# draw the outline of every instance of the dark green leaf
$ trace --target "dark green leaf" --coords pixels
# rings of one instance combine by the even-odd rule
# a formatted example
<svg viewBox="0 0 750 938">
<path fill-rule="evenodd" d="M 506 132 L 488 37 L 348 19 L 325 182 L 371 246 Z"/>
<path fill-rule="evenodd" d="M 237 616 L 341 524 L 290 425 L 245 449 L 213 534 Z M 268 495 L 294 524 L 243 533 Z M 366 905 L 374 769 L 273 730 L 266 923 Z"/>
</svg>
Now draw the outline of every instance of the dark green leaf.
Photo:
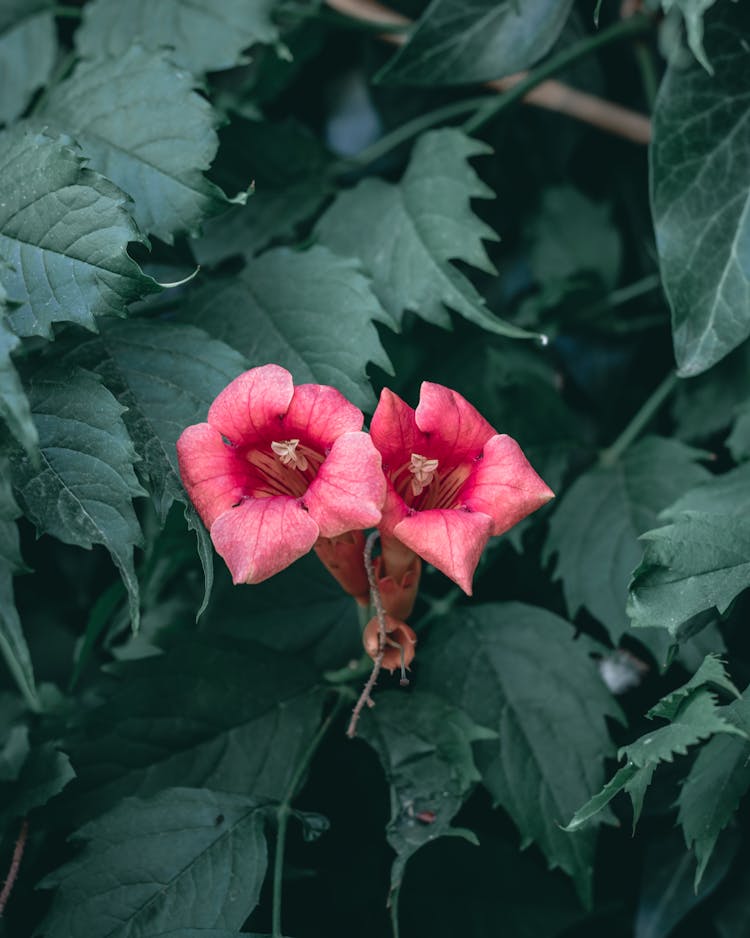
<svg viewBox="0 0 750 938">
<path fill-rule="evenodd" d="M 2 287 L 0 284 L 0 415 L 5 421 L 12 434 L 31 456 L 35 453 L 38 443 L 38 435 L 32 419 L 29 404 L 20 379 L 12 361 L 11 354 L 20 344 L 20 340 L 12 331 L 8 325 L 2 303 Z"/>
<path fill-rule="evenodd" d="M 79 779 L 72 793 L 75 815 L 89 817 L 130 794 L 153 795 L 167 786 L 179 784 L 252 795 L 259 800 L 278 800 L 288 788 L 301 752 L 306 749 L 318 725 L 323 692 L 314 689 L 315 670 L 302 659 L 275 653 L 252 642 L 224 644 L 195 639 L 179 644 L 165 654 L 120 665 L 121 684 L 110 699 L 90 714 L 67 746 Z M 248 635 L 252 635 L 252 622 L 248 621 Z"/>
<path fill-rule="evenodd" d="M 16 783 L 0 785 L 0 823 L 5 827 L 16 818 L 24 816 L 34 809 L 43 806 L 66 787 L 76 775 L 68 758 L 64 753 L 57 751 L 52 743 L 46 743 L 31 751 L 24 764 Z"/>
<path fill-rule="evenodd" d="M 408 168 L 397 186 L 375 178 L 367 178 L 350 191 L 341 193 L 315 229 L 320 241 L 342 256 L 357 256 L 372 279 L 374 290 L 394 321 L 399 324 L 406 309 L 434 324 L 448 328 L 450 320 L 444 304 L 488 331 L 513 337 L 527 337 L 531 334 L 495 317 L 471 282 L 450 261 L 461 261 L 487 273 L 495 273 L 481 240 L 497 240 L 495 233 L 470 210 L 471 198 L 493 198 L 493 192 L 481 181 L 468 162 L 468 158 L 491 152 L 486 145 L 452 128 L 424 133 L 417 141 Z"/>
<path fill-rule="evenodd" d="M 209 0 L 162 0 L 155 6 L 146 0 L 131 0 L 125 6 L 118 0 L 95 0 L 85 6 L 83 23 L 76 34 L 76 46 L 82 56 L 92 58 L 104 55 L 116 58 L 126 54 L 135 42 L 153 52 L 167 47 L 177 64 L 195 73 L 231 68 L 244 62 L 243 51 L 255 42 L 269 43 L 275 40 L 277 31 L 271 20 L 271 12 L 277 0 L 223 0 L 218 4 Z"/>
<path fill-rule="evenodd" d="M 197 234 L 204 219 L 222 212 L 230 203 L 222 191 L 202 174 L 210 165 L 217 151 L 216 118 L 208 102 L 193 90 L 195 80 L 190 73 L 171 64 L 163 53 L 151 53 L 135 46 L 117 58 L 82 62 L 69 79 L 52 89 L 39 116 L 74 136 L 93 167 L 108 177 L 134 199 L 133 214 L 140 229 L 170 243 L 176 233 Z"/>
<path fill-rule="evenodd" d="M 746 402 L 738 409 L 731 433 L 727 439 L 726 444 L 734 460 L 738 462 L 750 460 L 750 402 Z"/>
<path fill-rule="evenodd" d="M 261 365 L 270 361 L 287 367 L 297 383 L 312 382 L 333 385 L 359 407 L 371 410 L 375 400 L 364 368 L 371 361 L 390 373 L 392 369 L 372 320 L 387 321 L 387 316 L 355 261 L 339 257 L 322 247 L 314 247 L 303 253 L 281 248 L 271 250 L 251 262 L 233 279 L 208 285 L 194 295 L 186 314 L 189 320 L 240 351 L 252 365 Z"/>
<path fill-rule="evenodd" d="M 682 706 L 693 694 L 695 690 L 705 685 L 724 692 L 735 697 L 740 697 L 739 692 L 726 673 L 723 663 L 716 655 L 709 654 L 704 659 L 696 671 L 687 682 L 660 699 L 648 712 L 649 718 L 660 717 L 667 720 L 674 720 Z"/>
<path fill-rule="evenodd" d="M 391 890 L 399 888 L 407 862 L 420 847 L 442 836 L 460 835 L 476 843 L 475 834 L 451 826 L 451 821 L 474 786 L 481 778 L 474 762 L 471 742 L 495 738 L 495 733 L 478 726 L 461 710 L 432 693 L 419 691 L 409 694 L 392 691 L 377 695 L 376 707 L 363 715 L 359 733 L 377 752 L 384 769 L 391 790 L 391 816 L 387 830 L 387 838 L 397 855 L 391 870 Z"/>
<path fill-rule="evenodd" d="M 58 888 L 43 928 L 46 938 L 143 938 L 177 927 L 219 927 L 239 929 L 257 903 L 267 864 L 263 812 L 256 801 L 244 796 L 189 788 L 170 788 L 150 799 L 129 798 L 110 812 L 79 829 L 74 838 L 86 841 L 84 852 L 41 882 L 43 888 Z"/>
<path fill-rule="evenodd" d="M 7 314 L 15 334 L 51 336 L 52 322 L 69 321 L 94 330 L 96 316 L 105 314 L 124 315 L 128 303 L 160 289 L 127 254 L 127 243 L 143 240 L 124 207 L 128 203 L 124 193 L 97 173 L 83 167 L 83 158 L 62 140 L 27 131 L 20 125 L 0 134 L 0 175 L 3 180 L 4 199 L 0 206 L 0 275 L 8 294 L 17 304 Z"/>
<path fill-rule="evenodd" d="M 583 901 L 590 901 L 595 834 L 587 830 L 571 837 L 559 827 L 603 781 L 603 759 L 612 753 L 604 716 L 619 717 L 619 709 L 610 696 L 583 644 L 574 642 L 571 625 L 546 610 L 515 603 L 465 607 L 432 627 L 429 642 L 420 654 L 420 687 L 431 689 L 459 706 L 477 723 L 498 732 L 498 740 L 477 745 L 477 760 L 484 782 L 498 804 L 506 809 L 520 829 L 523 843 L 537 842 L 552 866 L 559 866 L 573 877 Z"/>
<path fill-rule="evenodd" d="M 34 466 L 28 457 L 17 455 L 13 462 L 13 483 L 22 506 L 40 533 L 48 533 L 64 542 L 89 549 L 95 544 L 104 544 L 118 568 L 128 591 L 132 624 L 136 628 L 139 620 L 139 590 L 133 562 L 133 548 L 141 543 L 142 535 L 132 504 L 132 498 L 146 494 L 137 481 L 133 468 L 136 454 L 122 419 L 124 409 L 95 375 L 79 368 L 58 370 L 54 368 L 36 375 L 31 385 L 30 400 L 35 422 L 39 432 L 41 468 Z"/>
<path fill-rule="evenodd" d="M 674 440 L 651 437 L 632 447 L 612 466 L 597 466 L 580 476 L 562 498 L 552 517 L 545 552 L 546 559 L 558 553 L 555 576 L 562 580 L 568 611 L 573 618 L 583 605 L 606 627 L 613 642 L 617 642 L 629 622 L 625 611 L 629 580 L 643 553 L 637 537 L 657 522 L 657 514 L 688 488 L 697 485 L 711 476 L 695 462 L 702 454 Z"/>
<path fill-rule="evenodd" d="M 744 402 L 748 396 L 748 375 L 750 371 L 750 342 L 745 342 L 709 371 L 692 379 L 681 381 L 677 388 L 673 410 L 679 437 L 688 441 L 703 440 L 729 426 L 734 413 Z"/>
<path fill-rule="evenodd" d="M 0 124 L 12 122 L 22 114 L 36 90 L 46 84 L 55 61 L 57 50 L 57 38 L 51 0 L 5 0 L 0 9 Z"/>
<path fill-rule="evenodd" d="M 744 731 L 748 740 L 726 735 L 716 736 L 702 747 L 682 787 L 679 798 L 679 822 L 683 830 L 686 844 L 694 851 L 697 861 L 695 876 L 695 890 L 699 886 L 720 834 L 733 817 L 739 802 L 750 786 L 750 693 L 746 690 L 741 699 L 723 710 L 725 718 Z"/>
<path fill-rule="evenodd" d="M 651 154 L 652 205 L 664 287 L 672 310 L 674 350 L 682 377 L 704 372 L 750 335 L 750 319 L 744 314 L 750 299 L 750 263 L 745 246 L 750 235 L 750 170 L 743 155 L 750 146 L 750 111 L 748 107 L 746 78 L 750 62 L 750 10 L 745 3 L 719 3 L 706 19 L 705 54 L 717 71 L 712 77 L 698 61 L 670 63 L 660 90 L 654 116 L 654 136 Z"/>
<path fill-rule="evenodd" d="M 706 55 L 703 45 L 703 35 L 704 31 L 703 18 L 707 11 L 717 0 L 662 0 L 662 7 L 667 14 L 671 9 L 678 9 L 684 18 L 690 48 L 697 59 L 710 75 L 714 75 L 714 70 Z"/>
<path fill-rule="evenodd" d="M 396 83 L 419 85 L 457 84 L 479 82 L 503 77 L 525 69 L 545 55 L 561 31 L 572 7 L 572 0 L 527 0 L 522 5 L 515 0 L 432 0 L 431 4 L 417 23 L 406 44 L 378 76 L 381 80 Z"/>
</svg>

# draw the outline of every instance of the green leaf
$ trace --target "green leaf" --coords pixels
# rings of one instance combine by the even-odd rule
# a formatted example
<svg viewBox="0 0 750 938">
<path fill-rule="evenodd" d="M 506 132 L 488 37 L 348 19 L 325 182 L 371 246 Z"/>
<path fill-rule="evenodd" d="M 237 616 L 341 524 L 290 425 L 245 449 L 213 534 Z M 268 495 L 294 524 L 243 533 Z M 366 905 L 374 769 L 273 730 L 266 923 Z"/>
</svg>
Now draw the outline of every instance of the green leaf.
<svg viewBox="0 0 750 938">
<path fill-rule="evenodd" d="M 703 45 L 704 26 L 703 21 L 704 14 L 717 0 L 662 0 L 662 6 L 666 14 L 673 9 L 679 10 L 685 22 L 689 46 L 696 58 L 710 75 L 714 75 L 714 70 L 706 55 Z"/>
<path fill-rule="evenodd" d="M 46 804 L 63 790 L 76 777 L 67 755 L 55 749 L 53 743 L 45 743 L 31 751 L 24 764 L 16 783 L 0 785 L 0 822 L 4 827 L 16 818 L 26 816 L 29 812 Z"/>
<path fill-rule="evenodd" d="M 232 68 L 246 61 L 243 51 L 256 42 L 271 43 L 277 38 L 277 30 L 270 17 L 276 0 L 224 0 L 219 4 L 206 0 L 161 0 L 155 8 L 148 0 L 132 0 L 125 6 L 117 0 L 95 0 L 84 7 L 83 22 L 75 37 L 77 49 L 81 56 L 89 58 L 104 56 L 115 58 L 122 56 L 137 42 L 150 51 L 157 51 L 166 47 L 177 64 L 196 73 Z"/>
<path fill-rule="evenodd" d="M 494 232 L 470 210 L 470 198 L 493 198 L 493 192 L 480 180 L 468 162 L 468 158 L 491 152 L 487 145 L 452 128 L 424 133 L 416 143 L 409 165 L 398 185 L 373 178 L 365 179 L 351 190 L 341 193 L 319 222 L 315 232 L 322 243 L 343 256 L 357 256 L 373 280 L 373 289 L 396 324 L 401 322 L 405 309 L 413 312 L 429 322 L 447 328 L 451 324 L 445 305 L 475 324 L 497 334 L 520 338 L 533 335 L 495 317 L 487 308 L 481 295 L 451 261 L 461 261 L 486 273 L 495 273 L 481 240 L 498 240 Z"/>
<path fill-rule="evenodd" d="M 708 369 L 750 335 L 750 319 L 744 314 L 750 299 L 750 262 L 747 245 L 750 234 L 750 171 L 743 156 L 750 145 L 750 112 L 747 101 L 746 78 L 750 62 L 750 11 L 745 3 L 720 3 L 707 18 L 705 38 L 706 56 L 716 67 L 716 75 L 710 76 L 701 64 L 693 60 L 685 67 L 673 61 L 668 68 L 656 103 L 651 161 L 651 201 L 664 288 L 671 307 L 675 356 L 682 376 L 696 375 Z"/>
<path fill-rule="evenodd" d="M 750 401 L 746 401 L 737 411 L 731 433 L 726 440 L 726 444 L 734 460 L 738 462 L 750 460 Z"/>
<path fill-rule="evenodd" d="M 197 234 L 204 219 L 224 211 L 230 203 L 222 191 L 202 174 L 210 165 L 217 151 L 216 118 L 208 102 L 194 91 L 195 80 L 190 73 L 172 64 L 163 53 L 149 53 L 136 46 L 118 57 L 81 63 L 70 78 L 52 89 L 39 116 L 74 136 L 93 168 L 104 174 L 133 198 L 132 212 L 140 229 L 170 243 L 177 233 Z"/>
<path fill-rule="evenodd" d="M 671 634 L 677 636 L 681 627 L 695 615 L 715 607 L 723 614 L 738 594 L 750 584 L 750 519 L 738 515 L 683 512 L 675 522 L 644 534 L 645 548 L 643 561 L 636 571 L 631 584 L 627 610 L 633 627 L 654 626 L 668 629 Z"/>
<path fill-rule="evenodd" d="M 106 314 L 124 316 L 128 303 L 161 289 L 127 254 L 127 243 L 143 240 L 125 208 L 127 197 L 106 179 L 83 166 L 83 159 L 62 140 L 29 131 L 20 125 L 0 134 L 0 174 L 3 180 L 4 201 L 0 202 L 0 262 L 0 280 L 16 304 L 8 313 L 11 328 L 19 336 L 39 335 L 50 338 L 54 322 L 68 321 L 95 330 L 95 317 Z"/>
<path fill-rule="evenodd" d="M 0 123 L 11 123 L 22 114 L 36 90 L 45 85 L 50 75 L 57 54 L 57 39 L 54 16 L 50 0 L 5 0 L 0 11 Z"/>
<path fill-rule="evenodd" d="M 42 880 L 42 888 L 58 888 L 42 930 L 47 938 L 140 938 L 180 926 L 239 929 L 258 901 L 267 863 L 263 811 L 256 801 L 244 796 L 187 788 L 170 788 L 149 799 L 131 798 L 76 832 L 75 839 L 87 842 L 82 854 Z"/>
<path fill-rule="evenodd" d="M 546 610 L 516 603 L 469 606 L 435 624 L 431 631 L 429 643 L 420 654 L 420 688 L 432 690 L 464 710 L 475 722 L 499 733 L 496 741 L 477 744 L 477 761 L 484 783 L 497 803 L 505 808 L 519 827 L 524 845 L 537 842 L 551 866 L 559 866 L 574 878 L 579 894 L 586 903 L 590 900 L 595 834 L 589 830 L 571 837 L 559 827 L 603 780 L 603 759 L 612 753 L 604 717 L 619 717 L 619 710 L 605 687 L 585 645 L 574 642 L 571 625 Z"/>
<path fill-rule="evenodd" d="M 716 736 L 701 748 L 680 791 L 678 820 L 683 830 L 686 844 L 696 854 L 695 889 L 697 890 L 722 830 L 727 826 L 734 815 L 740 800 L 750 787 L 750 694 L 747 689 L 741 699 L 722 711 L 727 720 L 745 732 L 746 740 L 726 735 Z"/>
<path fill-rule="evenodd" d="M 38 434 L 32 419 L 29 403 L 19 376 L 12 361 L 11 353 L 19 347 L 21 341 L 9 327 L 3 305 L 3 289 L 0 283 L 0 415 L 5 421 L 11 433 L 32 457 L 35 453 L 38 445 Z"/>
<path fill-rule="evenodd" d="M 750 342 L 746 341 L 709 371 L 695 378 L 679 382 L 674 400 L 673 415 L 677 424 L 676 434 L 686 441 L 704 440 L 730 425 L 734 413 L 742 406 L 748 395 L 747 376 L 750 370 Z"/>
<path fill-rule="evenodd" d="M 201 265 L 211 266 L 237 254 L 249 259 L 273 242 L 292 240 L 299 226 L 314 215 L 334 190 L 329 170 L 330 156 L 316 137 L 302 125 L 290 120 L 279 124 L 234 120 L 223 132 L 220 158 L 225 151 L 240 157 L 235 165 L 215 167 L 219 183 L 226 188 L 247 186 L 247 178 L 253 179 L 253 195 L 245 205 L 233 208 L 219 218 L 209 220 L 204 227 L 204 235 L 192 243 L 195 256 Z"/>
<path fill-rule="evenodd" d="M 303 252 L 294 252 L 284 248 L 273 249 L 247 264 L 241 273 L 232 279 L 209 284 L 193 295 L 185 315 L 187 319 L 241 352 L 253 366 L 272 361 L 285 367 L 293 374 L 296 383 L 311 382 L 333 385 L 356 405 L 365 409 L 373 409 L 374 396 L 364 368 L 371 361 L 390 373 L 392 369 L 372 320 L 387 321 L 387 316 L 355 261 L 337 256 L 325 248 L 317 246 Z"/>
<path fill-rule="evenodd" d="M 363 714 L 359 733 L 376 751 L 383 766 L 391 790 L 391 816 L 387 830 L 387 840 L 397 855 L 391 870 L 391 891 L 398 890 L 408 861 L 420 847 L 442 836 L 460 835 L 476 843 L 475 834 L 451 826 L 451 821 L 481 776 L 475 765 L 471 742 L 495 738 L 496 734 L 476 725 L 463 711 L 434 694 L 418 690 L 410 694 L 394 691 L 378 694 L 376 707 Z"/>
<path fill-rule="evenodd" d="M 89 714 L 66 745 L 79 779 L 71 793 L 72 805 L 66 810 L 88 818 L 132 793 L 147 796 L 176 784 L 247 794 L 259 800 L 277 801 L 288 788 L 296 766 L 318 727 L 323 692 L 315 688 L 315 670 L 302 658 L 275 653 L 251 641 L 235 642 L 194 638 L 176 645 L 164 654 L 118 665 L 121 681 L 111 698 Z M 252 637 L 252 622 L 248 622 L 248 635 Z"/>
<path fill-rule="evenodd" d="M 411 85 L 433 85 L 481 82 L 513 74 L 532 65 L 547 53 L 560 33 L 570 12 L 573 0 L 527 0 L 521 5 L 515 0 L 433 0 L 410 34 L 407 43 L 378 75 L 378 80 Z"/>
<path fill-rule="evenodd" d="M 627 760 L 604 788 L 575 812 L 565 830 L 576 832 L 593 818 L 623 789 L 630 794 L 634 810 L 633 827 L 637 823 L 641 810 L 645 793 L 655 769 L 660 763 L 673 761 L 673 756 L 686 754 L 689 747 L 716 734 L 733 734 L 748 738 L 744 730 L 726 719 L 713 694 L 707 689 L 707 685 L 718 686 L 734 694 L 736 690 L 716 658 L 708 656 L 699 670 L 686 684 L 664 697 L 649 711 L 648 716 L 671 721 L 618 750 L 618 758 Z"/>
<path fill-rule="evenodd" d="M 132 505 L 132 499 L 146 494 L 137 481 L 133 468 L 136 454 L 122 419 L 123 408 L 94 374 L 80 369 L 52 369 L 36 374 L 31 384 L 30 403 L 39 435 L 41 465 L 38 469 L 27 456 L 16 455 L 13 460 L 13 483 L 21 505 L 40 533 L 47 533 L 66 543 L 90 549 L 95 543 L 105 546 L 119 570 L 128 591 L 131 621 L 136 629 L 139 621 L 139 590 L 133 562 L 133 548 L 142 542 L 141 530 Z"/>
<path fill-rule="evenodd" d="M 614 644 L 627 627 L 626 603 L 629 580 L 643 553 L 637 537 L 657 522 L 657 514 L 688 488 L 699 484 L 711 475 L 695 462 L 703 454 L 674 440 L 650 436 L 626 451 L 613 466 L 598 465 L 581 475 L 564 495 L 552 516 L 544 555 L 546 560 L 557 554 L 554 576 L 561 579 L 569 615 L 574 618 L 583 606 L 606 627 Z"/>
</svg>

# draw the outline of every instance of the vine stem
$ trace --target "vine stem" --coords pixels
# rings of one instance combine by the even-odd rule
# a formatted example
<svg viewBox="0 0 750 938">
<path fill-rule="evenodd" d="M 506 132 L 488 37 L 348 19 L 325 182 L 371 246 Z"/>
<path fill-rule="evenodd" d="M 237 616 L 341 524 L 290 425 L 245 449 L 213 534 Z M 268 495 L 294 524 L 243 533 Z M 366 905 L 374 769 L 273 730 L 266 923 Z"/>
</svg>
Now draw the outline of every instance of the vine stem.
<svg viewBox="0 0 750 938">
<path fill-rule="evenodd" d="M 288 822 L 291 811 L 291 804 L 315 754 L 321 742 L 343 706 L 345 695 L 339 694 L 331 711 L 321 725 L 305 751 L 296 768 L 285 794 L 276 811 L 277 822 L 272 891 L 272 938 L 283 938 L 281 919 L 283 883 L 283 874 L 285 847 Z"/>
<path fill-rule="evenodd" d="M 367 538 L 364 549 L 364 561 L 370 587 L 371 599 L 379 623 L 378 638 L 378 652 L 374 660 L 371 673 L 354 707 L 346 733 L 348 738 L 354 738 L 361 713 L 365 705 L 372 706 L 371 693 L 377 681 L 385 653 L 387 636 L 385 612 L 377 583 L 372 557 L 373 548 L 379 536 L 379 532 L 375 529 Z"/>
<path fill-rule="evenodd" d="M 672 371 L 663 380 L 644 403 L 614 442 L 601 453 L 599 462 L 602 466 L 609 467 L 613 466 L 627 449 L 632 444 L 669 396 L 676 386 L 678 379 L 676 372 Z"/>
<path fill-rule="evenodd" d="M 25 847 L 28 834 L 28 820 L 24 818 L 22 822 L 18 838 L 15 845 L 9 870 L 4 886 L 0 894 L 0 917 L 2 917 L 4 911 L 18 875 Z"/>
</svg>

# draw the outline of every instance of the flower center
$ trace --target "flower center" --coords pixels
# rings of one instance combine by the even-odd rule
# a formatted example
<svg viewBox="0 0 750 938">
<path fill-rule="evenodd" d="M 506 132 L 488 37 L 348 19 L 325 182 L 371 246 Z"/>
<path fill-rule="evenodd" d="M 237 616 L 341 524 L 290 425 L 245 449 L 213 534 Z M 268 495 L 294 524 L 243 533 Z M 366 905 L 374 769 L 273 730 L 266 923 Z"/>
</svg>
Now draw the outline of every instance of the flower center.
<svg viewBox="0 0 750 938">
<path fill-rule="evenodd" d="M 245 457 L 252 469 L 249 480 L 249 493 L 253 497 L 272 497 L 280 495 L 288 495 L 295 498 L 300 498 L 304 495 L 324 460 L 324 456 L 296 439 L 271 441 L 270 447 L 257 447 L 246 452 Z"/>
<path fill-rule="evenodd" d="M 296 452 L 300 442 L 298 438 L 279 442 L 275 441 L 271 442 L 271 448 L 284 466 L 290 466 L 301 471 L 305 471 L 309 465 L 307 457 L 301 452 Z"/>
<path fill-rule="evenodd" d="M 420 495 L 432 482 L 439 465 L 439 460 L 426 457 L 418 454 L 412 453 L 410 459 L 409 470 L 412 475 L 411 486 L 413 494 L 415 497 Z"/>
</svg>

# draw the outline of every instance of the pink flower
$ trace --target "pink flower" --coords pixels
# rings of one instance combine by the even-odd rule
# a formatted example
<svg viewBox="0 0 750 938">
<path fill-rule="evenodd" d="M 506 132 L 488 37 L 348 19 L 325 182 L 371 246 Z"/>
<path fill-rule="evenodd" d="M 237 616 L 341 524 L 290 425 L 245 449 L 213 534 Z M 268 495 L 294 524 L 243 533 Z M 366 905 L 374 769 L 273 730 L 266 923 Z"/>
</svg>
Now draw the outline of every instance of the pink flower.
<svg viewBox="0 0 750 938">
<path fill-rule="evenodd" d="M 423 382 L 416 412 L 390 390 L 384 389 L 370 427 L 372 439 L 383 458 L 383 468 L 388 484 L 380 530 L 394 537 L 448 576 L 470 595 L 473 574 L 489 537 L 503 533 L 555 496 L 530 465 L 517 443 L 507 435 L 500 434 L 459 394 L 438 384 Z"/>
<path fill-rule="evenodd" d="M 257 583 L 277 573 L 308 552 L 320 538 L 335 538 L 349 531 L 379 524 L 385 487 L 380 457 L 367 434 L 361 431 L 364 415 L 332 387 L 310 384 L 294 386 L 291 374 L 280 366 L 270 364 L 244 372 L 219 394 L 208 411 L 208 422 L 187 427 L 177 442 L 179 468 L 185 488 L 211 535 L 215 548 L 227 563 L 235 583 Z"/>
</svg>

